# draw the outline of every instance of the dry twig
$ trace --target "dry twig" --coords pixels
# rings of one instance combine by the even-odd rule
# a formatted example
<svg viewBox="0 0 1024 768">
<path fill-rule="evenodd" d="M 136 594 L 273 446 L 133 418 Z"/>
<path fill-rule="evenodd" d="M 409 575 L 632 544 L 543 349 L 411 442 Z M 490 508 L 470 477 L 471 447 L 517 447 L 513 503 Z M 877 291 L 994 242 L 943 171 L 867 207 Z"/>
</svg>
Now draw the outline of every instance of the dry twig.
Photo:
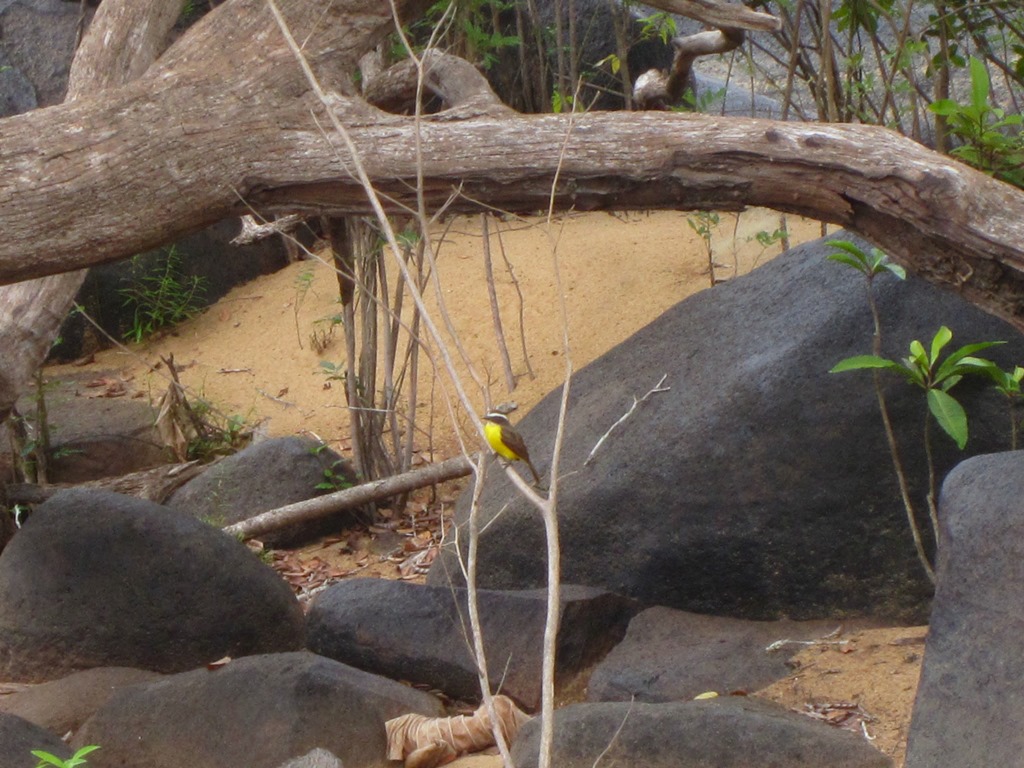
<svg viewBox="0 0 1024 768">
<path fill-rule="evenodd" d="M 666 373 L 654 387 L 638 400 L 635 396 L 633 405 L 602 435 L 594 446 L 584 462 L 584 466 L 590 465 L 596 453 L 614 429 L 624 422 L 627 418 L 633 414 L 640 405 L 648 400 L 652 394 L 663 392 L 670 391 L 671 387 L 662 387 L 668 375 Z"/>
</svg>

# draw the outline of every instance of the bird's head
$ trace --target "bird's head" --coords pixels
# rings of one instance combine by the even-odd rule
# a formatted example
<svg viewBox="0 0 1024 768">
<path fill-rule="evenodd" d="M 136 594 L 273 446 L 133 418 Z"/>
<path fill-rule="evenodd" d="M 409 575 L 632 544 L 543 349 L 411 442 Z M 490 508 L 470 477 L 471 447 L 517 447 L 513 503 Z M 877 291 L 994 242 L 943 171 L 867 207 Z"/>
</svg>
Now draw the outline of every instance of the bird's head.
<svg viewBox="0 0 1024 768">
<path fill-rule="evenodd" d="M 498 412 L 493 411 L 483 415 L 483 420 L 500 425 L 506 426 L 510 426 L 510 422 L 507 416 Z"/>
</svg>

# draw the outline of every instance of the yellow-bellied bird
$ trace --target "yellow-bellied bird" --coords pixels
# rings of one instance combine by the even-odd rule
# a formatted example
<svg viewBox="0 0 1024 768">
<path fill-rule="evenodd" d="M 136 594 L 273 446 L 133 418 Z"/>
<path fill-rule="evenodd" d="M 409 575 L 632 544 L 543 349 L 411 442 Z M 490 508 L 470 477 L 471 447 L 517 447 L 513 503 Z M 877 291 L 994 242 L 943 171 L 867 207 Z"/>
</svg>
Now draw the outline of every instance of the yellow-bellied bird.
<svg viewBox="0 0 1024 768">
<path fill-rule="evenodd" d="M 491 448 L 500 456 L 511 461 L 522 461 L 526 463 L 533 475 L 536 485 L 541 485 L 541 479 L 530 458 L 528 450 L 522 437 L 511 425 L 510 421 L 504 414 L 496 412 L 489 412 L 483 418 L 484 434 Z"/>
</svg>

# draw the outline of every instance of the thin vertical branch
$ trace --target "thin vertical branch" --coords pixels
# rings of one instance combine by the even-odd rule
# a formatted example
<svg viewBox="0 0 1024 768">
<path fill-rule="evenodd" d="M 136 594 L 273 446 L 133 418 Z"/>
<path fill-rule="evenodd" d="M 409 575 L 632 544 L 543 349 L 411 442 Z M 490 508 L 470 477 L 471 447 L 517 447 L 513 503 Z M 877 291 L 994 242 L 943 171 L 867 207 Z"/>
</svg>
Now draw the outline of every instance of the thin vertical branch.
<svg viewBox="0 0 1024 768">
<path fill-rule="evenodd" d="M 469 541 L 467 561 L 464 574 L 467 586 L 467 609 L 469 614 L 474 655 L 477 662 L 478 674 L 482 695 L 491 720 L 492 732 L 506 768 L 513 768 L 512 759 L 494 707 L 478 603 L 477 570 L 477 557 L 480 536 L 479 525 L 479 503 L 484 483 L 486 467 L 482 457 L 475 466 L 473 495 L 471 500 L 469 520 Z"/>
<path fill-rule="evenodd" d="M 616 55 L 618 59 L 620 81 L 623 89 L 624 107 L 626 111 L 633 111 L 632 92 L 632 79 L 628 61 L 629 44 L 627 33 L 627 26 L 632 20 L 632 16 L 628 7 L 617 0 L 608 0 L 608 11 L 612 16 L 616 47 Z"/>
<path fill-rule="evenodd" d="M 783 121 L 788 120 L 789 113 L 793 98 L 793 89 L 796 70 L 800 49 L 801 22 L 805 0 L 797 0 L 794 16 L 792 31 L 792 38 L 790 42 L 789 59 L 787 66 L 787 73 L 783 97 L 783 105 L 781 118 Z"/>
<path fill-rule="evenodd" d="M 820 12 L 821 16 L 820 33 L 820 44 L 821 68 L 823 76 L 824 96 L 826 109 L 825 116 L 828 122 L 839 122 L 839 110 L 837 100 L 838 85 L 837 80 L 836 64 L 833 51 L 833 40 L 831 32 L 832 0 L 820 0 Z"/>
<path fill-rule="evenodd" d="M 519 335 L 525 367 L 528 376 L 532 379 L 536 376 L 530 362 L 526 339 L 525 306 L 525 302 L 521 286 L 506 252 L 501 235 L 501 229 L 497 226 L 496 233 L 498 238 L 499 248 L 505 267 L 518 298 L 518 311 Z"/>
<path fill-rule="evenodd" d="M 898 484 L 918 558 L 931 582 L 935 584 L 935 574 L 924 547 L 921 534 L 909 488 L 909 484 L 900 454 L 894 429 L 885 398 L 879 370 L 872 370 L 874 387 L 882 419 L 886 437 Z M 873 291 L 872 278 L 868 277 L 866 283 L 867 299 L 873 322 L 872 351 L 875 356 L 880 356 L 882 349 L 882 335 L 880 315 Z"/>
<path fill-rule="evenodd" d="M 516 383 L 511 364 L 500 315 L 500 310 L 497 297 L 491 256 L 489 226 L 489 213 L 482 213 L 480 217 L 483 249 L 483 257 L 486 282 L 496 342 L 502 361 L 507 391 L 511 392 L 515 389 Z"/>
</svg>

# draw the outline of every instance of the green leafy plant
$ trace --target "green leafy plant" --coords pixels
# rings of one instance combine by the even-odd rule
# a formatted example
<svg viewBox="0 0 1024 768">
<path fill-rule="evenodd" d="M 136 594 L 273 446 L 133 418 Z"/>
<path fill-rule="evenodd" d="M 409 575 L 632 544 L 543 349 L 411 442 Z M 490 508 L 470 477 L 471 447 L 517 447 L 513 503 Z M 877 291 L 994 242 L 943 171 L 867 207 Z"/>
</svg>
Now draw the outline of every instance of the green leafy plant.
<svg viewBox="0 0 1024 768">
<path fill-rule="evenodd" d="M 188 460 L 207 461 L 217 456 L 224 456 L 233 454 L 245 447 L 252 438 L 252 430 L 241 415 L 224 416 L 207 401 L 202 399 L 198 399 L 190 404 L 193 417 L 192 422 L 194 427 L 192 436 L 188 443 L 186 456 Z"/>
<path fill-rule="evenodd" d="M 551 109 L 552 113 L 559 114 L 566 112 L 572 112 L 575 108 L 575 102 L 573 96 L 568 94 L 564 94 L 560 91 L 556 90 L 552 92 L 551 103 Z"/>
<path fill-rule="evenodd" d="M 681 104 L 677 107 L 673 107 L 672 111 L 707 113 L 714 112 L 713 107 L 720 107 L 724 102 L 728 90 L 724 86 L 716 89 L 704 89 L 698 96 L 691 87 L 686 88 L 681 97 Z"/>
<path fill-rule="evenodd" d="M 88 764 L 85 757 L 101 747 L 96 745 L 84 746 L 78 750 L 69 758 L 65 760 L 43 750 L 32 750 L 31 754 L 39 760 L 37 764 L 36 768 L 44 768 L 47 766 L 55 766 L 58 768 L 76 768 L 79 766 Z"/>
<path fill-rule="evenodd" d="M 330 466 L 323 469 L 323 480 L 319 483 L 315 485 L 315 489 L 333 492 L 353 487 L 353 483 L 344 473 L 336 471 L 338 467 L 345 465 L 344 459 L 337 459 Z M 326 444 L 322 443 L 310 449 L 312 454 L 318 457 L 329 449 Z"/>
<path fill-rule="evenodd" d="M 641 26 L 640 36 L 641 40 L 657 39 L 666 45 L 678 34 L 677 24 L 673 16 L 667 12 L 657 11 L 638 20 Z"/>
<path fill-rule="evenodd" d="M 204 277 L 184 274 L 180 255 L 175 246 L 170 246 L 154 269 L 142 271 L 140 256 L 132 258 L 133 276 L 130 286 L 119 290 L 124 299 L 124 306 L 132 309 L 132 325 L 124 334 L 125 338 L 137 344 L 162 328 L 182 322 L 198 314 L 201 308 L 202 295 L 207 285 Z"/>
<path fill-rule="evenodd" d="M 1008 114 L 990 103 L 990 78 L 984 62 L 972 56 L 969 61 L 971 84 L 971 97 L 969 103 L 962 104 L 952 99 L 938 99 L 930 105 L 931 112 L 946 118 L 950 131 L 962 141 L 962 145 L 953 149 L 951 153 L 973 166 L 1019 187 L 1024 187 L 1024 117 L 1019 114 Z"/>
<path fill-rule="evenodd" d="M 890 454 L 919 561 L 931 581 L 935 581 L 934 569 L 923 544 L 923 539 L 879 374 L 889 370 L 925 392 L 928 408 L 923 437 L 928 468 L 927 505 L 934 543 L 938 545 L 937 480 L 933 456 L 930 424 L 933 418 L 962 451 L 968 438 L 967 414 L 959 403 L 949 391 L 967 375 L 981 375 L 993 378 L 999 369 L 993 362 L 974 356 L 978 352 L 1004 342 L 983 342 L 966 345 L 941 356 L 954 335 L 945 325 L 939 328 L 927 348 L 918 339 L 911 342 L 908 356 L 897 361 L 881 356 L 882 341 L 880 317 L 872 288 L 874 279 L 886 273 L 905 279 L 903 268 L 890 262 L 885 254 L 874 247 L 867 253 L 850 241 L 828 241 L 837 251 L 828 255 L 829 259 L 858 271 L 864 276 L 874 328 L 872 343 L 873 354 L 853 356 L 840 361 L 830 370 L 831 374 L 859 370 L 871 370 Z"/>
<path fill-rule="evenodd" d="M 714 233 L 720 222 L 719 213 L 711 211 L 701 211 L 687 218 L 687 224 L 702 239 L 707 257 L 708 263 L 708 273 L 712 288 L 718 281 L 715 276 L 715 267 L 712 240 Z"/>
<path fill-rule="evenodd" d="M 911 341 L 909 356 L 901 360 L 893 360 L 874 355 L 864 355 L 847 358 L 836 364 L 831 371 L 835 373 L 854 370 L 879 369 L 890 371 L 925 391 L 930 412 L 943 431 L 953 439 L 961 450 L 966 447 L 968 436 L 967 416 L 962 406 L 949 392 L 964 376 L 983 373 L 987 375 L 994 366 L 992 361 L 972 356 L 977 352 L 1004 342 L 983 342 L 966 345 L 949 353 L 945 358 L 940 360 L 942 351 L 952 339 L 952 331 L 943 325 L 934 336 L 928 349 L 918 340 Z"/>
</svg>

